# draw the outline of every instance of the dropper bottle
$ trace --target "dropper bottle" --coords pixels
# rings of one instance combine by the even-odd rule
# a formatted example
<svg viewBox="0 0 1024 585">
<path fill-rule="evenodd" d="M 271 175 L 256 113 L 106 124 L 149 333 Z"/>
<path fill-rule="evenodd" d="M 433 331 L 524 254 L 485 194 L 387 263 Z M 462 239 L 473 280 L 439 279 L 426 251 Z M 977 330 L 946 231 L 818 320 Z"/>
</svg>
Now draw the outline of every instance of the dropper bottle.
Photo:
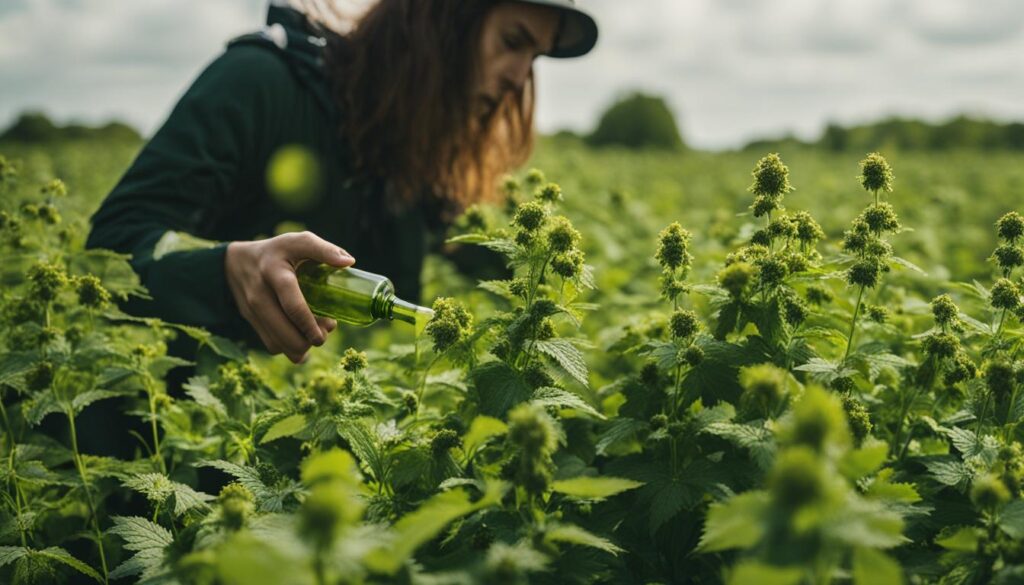
<svg viewBox="0 0 1024 585">
<path fill-rule="evenodd" d="M 300 264 L 296 271 L 300 287 L 306 301 L 313 313 L 332 318 L 345 323 L 360 326 L 367 326 L 381 319 L 398 320 L 414 325 L 418 333 L 433 316 L 433 310 L 397 298 L 392 281 L 384 276 L 353 268 L 338 268 L 323 264 L 308 261 Z"/>
</svg>

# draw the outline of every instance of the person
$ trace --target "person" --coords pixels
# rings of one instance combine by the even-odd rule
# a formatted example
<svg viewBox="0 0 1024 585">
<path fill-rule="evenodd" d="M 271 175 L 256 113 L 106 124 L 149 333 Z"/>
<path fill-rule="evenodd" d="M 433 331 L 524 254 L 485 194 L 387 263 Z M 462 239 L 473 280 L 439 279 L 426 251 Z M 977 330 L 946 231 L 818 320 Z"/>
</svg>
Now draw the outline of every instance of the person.
<svg viewBox="0 0 1024 585">
<path fill-rule="evenodd" d="M 126 253 L 152 298 L 130 300 L 126 311 L 205 328 L 217 334 L 260 341 L 271 354 L 283 353 L 297 364 L 337 326 L 332 320 L 314 316 L 304 302 L 294 271 L 299 262 L 310 260 L 345 268 L 358 260 L 360 268 L 390 276 L 402 298 L 418 299 L 420 272 L 424 256 L 460 210 L 493 194 L 497 177 L 525 161 L 533 143 L 534 61 L 537 56 L 574 57 L 587 53 L 597 41 L 597 23 L 570 0 L 377 0 L 355 20 L 327 0 L 300 0 L 301 6 L 272 1 L 264 30 L 237 39 L 199 75 L 96 212 L 86 245 Z"/>
</svg>

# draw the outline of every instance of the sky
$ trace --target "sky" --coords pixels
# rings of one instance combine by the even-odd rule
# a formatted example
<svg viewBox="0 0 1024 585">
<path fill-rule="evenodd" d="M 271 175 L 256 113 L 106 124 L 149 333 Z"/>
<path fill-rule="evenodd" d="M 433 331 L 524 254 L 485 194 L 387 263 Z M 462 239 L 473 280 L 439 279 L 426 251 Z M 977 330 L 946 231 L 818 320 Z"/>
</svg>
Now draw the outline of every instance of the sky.
<svg viewBox="0 0 1024 585">
<path fill-rule="evenodd" d="M 730 149 L 753 139 L 791 134 L 814 139 L 827 122 L 859 123 L 894 114 L 938 121 L 962 112 L 1002 120 L 1024 120 L 1024 0 L 578 0 L 598 20 L 601 33 L 597 47 L 583 59 L 537 61 L 538 127 L 544 133 L 568 128 L 582 133 L 591 130 L 603 109 L 634 89 L 662 95 L 676 114 L 685 140 L 695 148 Z M 23 109 L 42 110 L 58 121 L 95 123 L 123 119 L 147 134 L 153 132 L 201 69 L 221 52 L 227 39 L 262 26 L 267 0 L 0 0 L 0 127 L 8 125 Z"/>
</svg>

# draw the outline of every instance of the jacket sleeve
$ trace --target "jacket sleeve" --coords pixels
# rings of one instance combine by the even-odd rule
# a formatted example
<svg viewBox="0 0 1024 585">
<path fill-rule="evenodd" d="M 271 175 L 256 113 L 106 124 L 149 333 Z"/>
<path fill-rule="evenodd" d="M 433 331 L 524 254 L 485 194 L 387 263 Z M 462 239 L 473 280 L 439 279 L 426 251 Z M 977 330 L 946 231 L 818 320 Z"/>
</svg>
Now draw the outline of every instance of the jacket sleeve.
<svg viewBox="0 0 1024 585">
<path fill-rule="evenodd" d="M 132 255 L 131 264 L 153 299 L 133 299 L 125 310 L 174 322 L 205 327 L 215 332 L 236 337 L 246 334 L 247 327 L 236 309 L 225 278 L 224 259 L 227 243 L 202 240 L 210 221 L 244 205 L 245 183 L 263 179 L 265 152 L 275 133 L 274 124 L 281 116 L 281 87 L 289 85 L 287 65 L 269 49 L 248 45 L 233 46 L 208 66 L 183 96 L 161 128 L 146 145 L 91 219 L 92 227 L 86 246 L 90 248 L 106 248 Z"/>
</svg>

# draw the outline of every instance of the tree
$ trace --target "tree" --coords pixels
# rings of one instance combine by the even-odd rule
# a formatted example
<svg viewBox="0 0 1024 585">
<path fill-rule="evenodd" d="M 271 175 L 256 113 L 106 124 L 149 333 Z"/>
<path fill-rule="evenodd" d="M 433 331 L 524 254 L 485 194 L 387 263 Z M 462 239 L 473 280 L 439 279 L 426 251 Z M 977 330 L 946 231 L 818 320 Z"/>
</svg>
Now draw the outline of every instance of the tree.
<svg viewBox="0 0 1024 585">
<path fill-rule="evenodd" d="M 683 148 L 684 144 L 674 117 L 663 98 L 656 96 L 634 93 L 613 104 L 601 117 L 596 129 L 587 138 L 588 143 L 595 146 L 617 145 L 632 148 L 654 148 L 674 150 Z"/>
</svg>

